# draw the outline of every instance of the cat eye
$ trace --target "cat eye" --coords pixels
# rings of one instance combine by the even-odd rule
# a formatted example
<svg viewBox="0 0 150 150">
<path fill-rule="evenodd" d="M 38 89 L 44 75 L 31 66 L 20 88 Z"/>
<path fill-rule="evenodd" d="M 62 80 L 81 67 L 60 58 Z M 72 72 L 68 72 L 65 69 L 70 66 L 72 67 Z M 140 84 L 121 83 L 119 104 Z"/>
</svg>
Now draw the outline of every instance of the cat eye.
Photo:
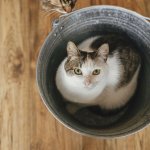
<svg viewBox="0 0 150 150">
<path fill-rule="evenodd" d="M 99 75 L 100 73 L 100 69 L 95 69 L 92 74 L 95 75 Z"/>
<path fill-rule="evenodd" d="M 78 75 L 82 75 L 82 73 L 81 69 L 77 68 L 75 68 L 74 71 L 75 74 Z"/>
</svg>

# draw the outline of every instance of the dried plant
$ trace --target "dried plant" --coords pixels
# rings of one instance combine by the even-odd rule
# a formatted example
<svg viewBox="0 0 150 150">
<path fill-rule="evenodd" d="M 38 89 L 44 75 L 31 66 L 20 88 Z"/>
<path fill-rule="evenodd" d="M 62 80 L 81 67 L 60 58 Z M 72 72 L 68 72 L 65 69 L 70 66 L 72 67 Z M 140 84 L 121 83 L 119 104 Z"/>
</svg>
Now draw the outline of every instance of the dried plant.
<svg viewBox="0 0 150 150">
<path fill-rule="evenodd" d="M 57 11 L 58 12 L 65 14 L 65 13 L 70 12 L 71 12 L 75 5 L 76 1 L 77 0 L 40 0 L 42 8 L 44 11 L 52 13 Z"/>
<path fill-rule="evenodd" d="M 53 1 L 55 0 L 51 1 L 53 0 L 40 0 L 41 5 L 43 10 L 48 13 L 59 12 L 64 14 L 67 12 L 65 11 L 64 10 L 62 7 L 61 2 L 60 4 L 59 0 L 57 1 Z"/>
</svg>

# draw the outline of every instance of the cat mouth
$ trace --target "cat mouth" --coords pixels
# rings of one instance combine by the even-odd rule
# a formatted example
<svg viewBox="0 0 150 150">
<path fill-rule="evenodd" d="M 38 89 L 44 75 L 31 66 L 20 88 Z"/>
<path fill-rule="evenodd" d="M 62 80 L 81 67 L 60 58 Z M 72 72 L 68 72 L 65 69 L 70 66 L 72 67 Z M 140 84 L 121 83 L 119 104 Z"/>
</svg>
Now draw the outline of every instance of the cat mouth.
<svg viewBox="0 0 150 150">
<path fill-rule="evenodd" d="M 92 88 L 92 86 L 88 87 L 86 86 L 83 88 L 90 89 Z"/>
<path fill-rule="evenodd" d="M 85 86 L 83 87 L 89 90 L 92 89 L 96 87 L 96 85 L 92 85 L 88 86 Z"/>
</svg>

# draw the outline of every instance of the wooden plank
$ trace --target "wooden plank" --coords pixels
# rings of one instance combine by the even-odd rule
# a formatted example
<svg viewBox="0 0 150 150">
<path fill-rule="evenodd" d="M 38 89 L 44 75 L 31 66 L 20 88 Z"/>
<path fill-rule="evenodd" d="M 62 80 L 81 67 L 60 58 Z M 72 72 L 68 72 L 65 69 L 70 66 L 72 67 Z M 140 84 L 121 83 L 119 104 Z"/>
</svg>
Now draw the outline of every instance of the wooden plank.
<svg viewBox="0 0 150 150">
<path fill-rule="evenodd" d="M 28 106 L 30 105 L 29 96 L 29 56 L 29 44 L 27 40 L 29 32 L 28 31 L 25 13 L 21 13 L 21 6 L 23 4 L 27 13 L 28 9 L 25 6 L 28 4 L 25 2 L 21 4 L 21 1 L 16 1 L 14 0 L 10 1 L 6 1 L 2 0 L 0 3 L 0 9 L 2 17 L 0 18 L 1 26 L 0 31 L 1 35 L 0 46 L 0 66 L 1 70 L 0 91 L 0 108 L 1 118 L 0 122 L 1 126 L 0 132 L 1 138 L 1 150 L 22 149 L 29 149 L 29 136 L 28 113 Z"/>
<path fill-rule="evenodd" d="M 57 13 L 49 14 L 42 11 L 38 0 L 34 1 L 28 0 L 10 0 L 12 1 L 0 0 L 0 15 L 1 13 L 0 22 L 0 150 L 104 150 L 127 150 L 149 150 L 150 143 L 149 142 L 150 126 L 134 135 L 128 137 L 117 139 L 112 139 L 108 140 L 85 137 L 75 133 L 66 128 L 57 121 L 54 118 L 48 111 L 42 102 L 38 92 L 35 77 L 35 68 L 38 54 L 41 46 L 51 29 L 51 22 L 60 15 Z M 150 16 L 150 0 L 126 0 L 128 1 L 120 0 L 85 0 L 87 1 L 78 0 L 76 7 L 77 9 L 94 5 L 108 4 L 122 6 L 136 11 L 144 15 Z M 58 0 L 52 2 L 58 3 Z"/>
</svg>

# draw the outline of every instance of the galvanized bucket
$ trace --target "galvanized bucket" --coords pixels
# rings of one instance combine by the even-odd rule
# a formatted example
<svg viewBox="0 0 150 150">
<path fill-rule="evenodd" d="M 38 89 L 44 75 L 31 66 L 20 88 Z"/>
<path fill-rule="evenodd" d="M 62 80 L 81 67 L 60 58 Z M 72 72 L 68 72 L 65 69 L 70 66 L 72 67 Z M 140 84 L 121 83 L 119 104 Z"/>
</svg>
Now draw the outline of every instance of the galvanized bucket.
<svg viewBox="0 0 150 150">
<path fill-rule="evenodd" d="M 125 136 L 133 133 L 145 127 L 150 121 L 150 23 L 144 17 L 137 13 L 120 7 L 108 6 L 94 6 L 92 7 L 86 8 L 79 10 L 73 12 L 60 18 L 54 25 L 53 29 L 46 39 L 41 49 L 38 59 L 36 77 L 37 75 L 37 82 L 42 99 L 49 111 L 62 123 L 67 127 L 77 132 L 85 135 L 108 138 L 109 137 L 114 137 Z M 142 59 L 142 66 L 137 90 L 133 98 L 126 108 L 121 112 L 117 113 L 110 118 L 109 116 L 103 118 L 104 121 L 100 122 L 97 126 L 92 125 L 92 121 L 87 125 L 83 122 L 77 119 L 71 115 L 66 111 L 65 104 L 62 97 L 56 87 L 55 81 L 55 77 L 56 71 L 60 63 L 66 56 L 66 45 L 69 40 L 79 43 L 86 38 L 90 36 L 98 35 L 99 34 L 112 33 L 121 34 L 131 39 L 136 45 L 141 55 Z M 104 122 L 110 123 L 106 125 L 101 126 Z M 113 117 L 115 121 L 110 122 Z"/>
</svg>

